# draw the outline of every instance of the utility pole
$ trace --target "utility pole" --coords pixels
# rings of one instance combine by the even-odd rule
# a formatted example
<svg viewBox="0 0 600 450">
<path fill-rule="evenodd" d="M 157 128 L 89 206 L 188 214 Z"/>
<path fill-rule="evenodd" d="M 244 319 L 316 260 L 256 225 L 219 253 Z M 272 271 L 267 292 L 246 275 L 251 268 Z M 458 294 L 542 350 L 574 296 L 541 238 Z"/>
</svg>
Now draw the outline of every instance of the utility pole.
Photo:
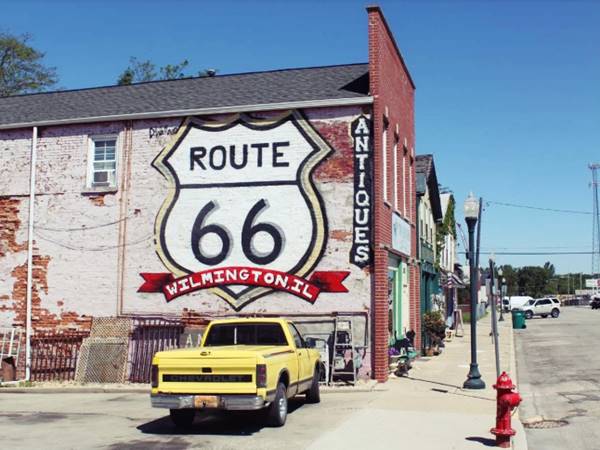
<svg viewBox="0 0 600 450">
<path fill-rule="evenodd" d="M 478 272 L 478 281 L 479 279 L 479 272 L 480 250 L 480 244 L 481 230 L 483 199 L 481 196 L 479 199 L 478 221 L 477 224 L 477 240 L 475 258 L 475 267 L 477 268 Z"/>
<path fill-rule="evenodd" d="M 593 163 L 588 166 L 592 173 L 592 179 L 591 186 L 593 190 L 593 220 L 592 243 L 592 276 L 593 276 L 600 272 L 600 214 L 598 194 L 598 180 L 597 171 L 600 167 L 599 163 Z"/>
</svg>

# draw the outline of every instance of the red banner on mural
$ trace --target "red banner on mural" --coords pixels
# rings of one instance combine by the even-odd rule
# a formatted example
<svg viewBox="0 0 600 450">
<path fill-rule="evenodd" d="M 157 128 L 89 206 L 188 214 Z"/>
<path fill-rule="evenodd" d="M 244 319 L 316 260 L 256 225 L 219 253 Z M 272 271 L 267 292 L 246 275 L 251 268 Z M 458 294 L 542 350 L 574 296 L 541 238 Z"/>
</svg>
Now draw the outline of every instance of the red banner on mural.
<svg viewBox="0 0 600 450">
<path fill-rule="evenodd" d="M 268 269 L 248 267 L 224 267 L 198 272 L 175 279 L 171 273 L 140 273 L 145 282 L 139 287 L 138 292 L 162 292 L 168 302 L 182 295 L 204 289 L 233 285 L 258 286 L 288 292 L 313 304 L 321 292 L 348 292 L 343 282 L 350 272 L 346 271 L 316 271 L 307 279 L 283 272 Z"/>
</svg>

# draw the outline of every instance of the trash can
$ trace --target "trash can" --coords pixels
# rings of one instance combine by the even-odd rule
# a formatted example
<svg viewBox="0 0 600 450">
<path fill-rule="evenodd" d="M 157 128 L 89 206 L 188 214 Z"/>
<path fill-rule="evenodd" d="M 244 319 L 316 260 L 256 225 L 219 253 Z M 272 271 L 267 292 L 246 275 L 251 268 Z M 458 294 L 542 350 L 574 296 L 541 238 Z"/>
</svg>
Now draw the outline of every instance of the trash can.
<svg viewBox="0 0 600 450">
<path fill-rule="evenodd" d="M 526 327 L 526 321 L 524 312 L 519 310 L 513 310 L 511 311 L 512 317 L 512 321 L 513 329 L 525 329 Z"/>
</svg>

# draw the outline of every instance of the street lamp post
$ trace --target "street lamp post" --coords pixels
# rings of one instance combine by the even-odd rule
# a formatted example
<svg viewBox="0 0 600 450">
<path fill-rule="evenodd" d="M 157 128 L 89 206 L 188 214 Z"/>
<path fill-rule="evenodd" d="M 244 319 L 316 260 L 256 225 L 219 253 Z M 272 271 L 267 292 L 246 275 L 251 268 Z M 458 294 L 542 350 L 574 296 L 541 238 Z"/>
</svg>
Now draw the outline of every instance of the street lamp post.
<svg viewBox="0 0 600 450">
<path fill-rule="evenodd" d="M 504 310 L 503 304 L 504 296 L 503 292 L 504 288 L 504 283 L 505 281 L 503 277 L 503 271 L 501 267 L 499 267 L 497 271 L 498 275 L 498 290 L 500 298 L 500 316 L 498 320 L 500 321 L 504 321 L 503 314 L 503 308 Z"/>
<path fill-rule="evenodd" d="M 471 317 L 470 321 L 471 333 L 471 360 L 469 372 L 466 380 L 462 386 L 466 389 L 484 389 L 485 385 L 478 368 L 477 357 L 476 334 L 476 327 L 477 315 L 476 311 L 477 305 L 477 267 L 475 267 L 475 238 L 474 234 L 479 212 L 479 202 L 471 193 L 466 200 L 464 204 L 464 215 L 468 227 L 469 239 L 469 252 L 470 280 L 470 293 Z"/>
</svg>

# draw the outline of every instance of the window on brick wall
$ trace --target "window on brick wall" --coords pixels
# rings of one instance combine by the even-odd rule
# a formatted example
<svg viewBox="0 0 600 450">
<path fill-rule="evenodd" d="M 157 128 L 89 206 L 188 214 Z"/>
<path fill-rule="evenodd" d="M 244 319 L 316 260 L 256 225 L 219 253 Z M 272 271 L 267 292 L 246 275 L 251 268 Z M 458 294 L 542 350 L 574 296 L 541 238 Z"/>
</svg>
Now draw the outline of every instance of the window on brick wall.
<svg viewBox="0 0 600 450">
<path fill-rule="evenodd" d="M 408 203 L 408 214 L 407 216 L 408 220 L 412 222 L 412 211 L 414 199 L 413 185 L 414 181 L 414 161 L 411 155 L 409 173 Z"/>
<path fill-rule="evenodd" d="M 406 170 L 406 166 L 407 150 L 405 146 L 403 150 L 402 165 L 402 174 L 403 196 L 403 214 L 406 219 L 407 217 L 407 194 L 408 175 Z"/>
<path fill-rule="evenodd" d="M 397 137 L 394 142 L 393 155 L 393 196 L 394 208 L 397 212 L 399 210 L 398 205 L 398 191 L 399 187 L 398 178 L 398 142 Z"/>
<path fill-rule="evenodd" d="M 116 136 L 101 136 L 90 138 L 90 146 L 88 170 L 88 187 L 95 188 L 113 188 L 117 186 L 116 177 L 117 140 Z"/>
<path fill-rule="evenodd" d="M 384 118 L 384 128 L 382 138 L 382 153 L 383 175 L 383 197 L 384 201 L 388 201 L 388 172 L 387 149 L 387 133 L 388 123 Z"/>
</svg>

